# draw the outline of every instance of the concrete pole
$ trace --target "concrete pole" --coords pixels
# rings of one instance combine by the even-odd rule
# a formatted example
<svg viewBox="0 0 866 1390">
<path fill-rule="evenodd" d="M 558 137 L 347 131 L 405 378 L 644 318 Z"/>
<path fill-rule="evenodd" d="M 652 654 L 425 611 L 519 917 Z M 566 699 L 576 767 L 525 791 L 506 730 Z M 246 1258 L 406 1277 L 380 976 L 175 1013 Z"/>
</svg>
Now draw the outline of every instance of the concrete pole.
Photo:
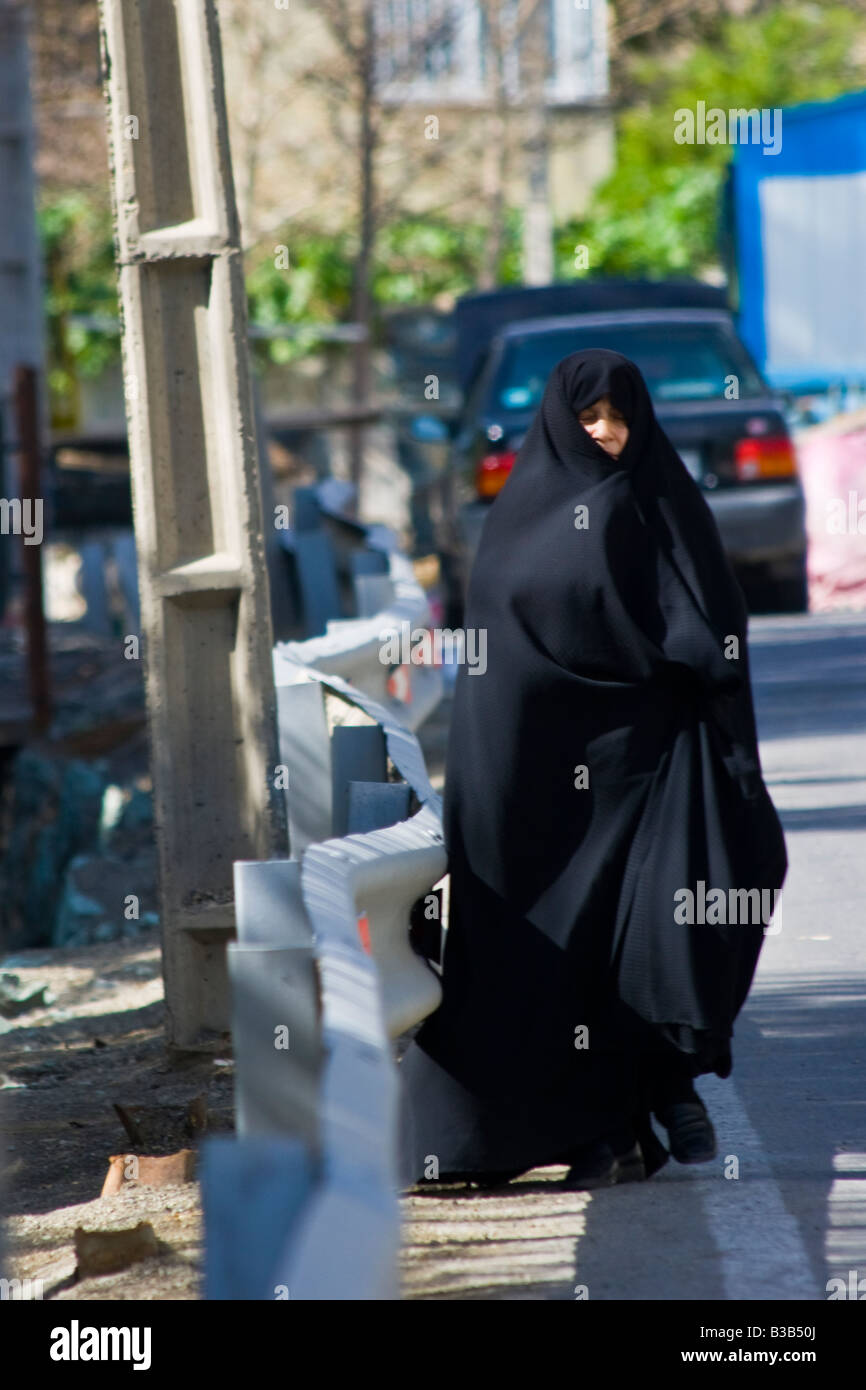
<svg viewBox="0 0 866 1390">
<path fill-rule="evenodd" d="M 123 354 L 158 847 L 169 1046 L 193 1050 L 221 1046 L 230 1027 L 226 943 L 234 934 L 233 861 L 278 858 L 288 853 L 284 802 L 273 775 L 278 760 L 272 644 L 240 236 L 230 161 L 220 45 L 215 0 L 100 0 L 101 45 L 108 117 L 116 246 L 123 325 Z"/>
</svg>

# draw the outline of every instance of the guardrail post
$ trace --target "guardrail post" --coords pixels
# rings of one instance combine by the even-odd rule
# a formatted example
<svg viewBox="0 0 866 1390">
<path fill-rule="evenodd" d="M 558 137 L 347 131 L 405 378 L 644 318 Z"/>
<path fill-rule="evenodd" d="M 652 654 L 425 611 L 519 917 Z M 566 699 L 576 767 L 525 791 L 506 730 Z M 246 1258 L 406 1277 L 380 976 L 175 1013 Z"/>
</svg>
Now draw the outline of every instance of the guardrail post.
<svg viewBox="0 0 866 1390">
<path fill-rule="evenodd" d="M 234 865 L 238 940 L 229 944 L 229 969 L 232 986 L 232 1028 L 236 1068 L 235 1102 L 238 1134 L 242 1138 L 252 1135 L 289 1135 L 301 1139 L 312 1152 L 318 1143 L 317 1095 L 322 1057 L 317 985 L 313 960 L 312 931 L 303 905 L 299 862 L 288 860 L 241 863 Z"/>
<path fill-rule="evenodd" d="M 334 728 L 331 741 L 332 767 L 332 836 L 339 837 L 348 833 L 350 794 L 350 783 L 387 783 L 387 758 L 384 731 L 377 725 L 361 726 L 338 726 Z"/>
<path fill-rule="evenodd" d="M 329 620 L 341 617 L 343 612 L 340 595 L 335 556 L 330 536 L 321 524 L 321 513 L 314 489 L 296 489 L 293 497 L 294 525 L 292 541 L 306 633 L 311 636 L 324 632 Z"/>
<path fill-rule="evenodd" d="M 207 1235 L 205 1251 L 205 1297 L 209 1300 L 291 1300 L 293 1293 L 279 1270 L 283 1249 L 295 1236 L 315 1191 L 316 1175 L 313 1161 L 302 1143 L 297 1139 L 257 1136 L 240 1141 L 211 1137 L 204 1146 L 202 1169 L 202 1194 Z"/>
<path fill-rule="evenodd" d="M 411 801 L 411 789 L 407 783 L 384 783 L 353 781 L 349 784 L 349 801 L 346 834 L 365 833 L 404 821 L 408 818 Z"/>
<path fill-rule="evenodd" d="M 300 682 L 296 684 L 277 686 L 277 695 L 280 763 L 287 769 L 286 797 L 290 827 L 290 839 L 294 856 L 299 858 L 308 845 L 330 837 L 332 821 L 332 781 L 330 740 L 322 687 L 318 683 Z"/>
<path fill-rule="evenodd" d="M 127 409 L 161 886 L 163 950 L 169 1045 L 200 1049 L 220 1040 L 230 1024 L 225 944 L 234 930 L 232 861 L 278 857 L 288 852 L 284 801 L 276 786 L 276 713 L 257 452 L 247 339 L 247 309 L 237 214 L 231 172 L 217 15 L 214 0 L 100 0 L 101 43 L 108 118 Z"/>
</svg>

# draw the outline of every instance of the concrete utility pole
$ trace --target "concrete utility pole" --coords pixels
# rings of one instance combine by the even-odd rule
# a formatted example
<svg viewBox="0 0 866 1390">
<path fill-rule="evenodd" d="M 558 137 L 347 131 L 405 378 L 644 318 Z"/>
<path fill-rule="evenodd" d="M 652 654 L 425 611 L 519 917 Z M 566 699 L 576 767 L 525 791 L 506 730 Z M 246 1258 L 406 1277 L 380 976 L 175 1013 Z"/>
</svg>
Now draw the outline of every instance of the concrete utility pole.
<svg viewBox="0 0 866 1390">
<path fill-rule="evenodd" d="M 234 934 L 232 861 L 284 857 L 289 849 L 282 792 L 274 788 L 277 744 L 271 629 L 247 333 L 247 313 L 239 229 L 229 152 L 220 41 L 214 0 L 99 0 L 103 72 L 107 100 L 129 435 L 159 861 L 168 1041 L 174 1048 L 201 1049 L 220 1043 L 229 1023 L 226 941 Z"/>
</svg>

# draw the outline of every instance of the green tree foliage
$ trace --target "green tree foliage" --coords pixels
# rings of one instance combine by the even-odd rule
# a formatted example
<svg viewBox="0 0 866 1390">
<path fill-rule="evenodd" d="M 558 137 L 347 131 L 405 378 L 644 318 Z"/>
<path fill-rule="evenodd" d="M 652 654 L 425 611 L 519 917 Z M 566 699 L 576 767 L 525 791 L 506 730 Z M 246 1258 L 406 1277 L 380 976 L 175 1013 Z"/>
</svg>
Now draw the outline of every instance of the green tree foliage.
<svg viewBox="0 0 866 1390">
<path fill-rule="evenodd" d="M 440 296 L 458 296 L 473 291 L 477 285 L 479 266 L 485 243 L 484 228 L 480 222 L 459 222 L 441 217 L 433 218 L 416 216 L 404 218 L 382 229 L 377 242 L 373 281 L 375 297 L 383 305 L 428 303 Z M 503 283 L 518 283 L 521 272 L 520 218 L 516 209 L 507 210 L 500 278 Z"/>
<path fill-rule="evenodd" d="M 109 209 L 82 193 L 65 193 L 42 201 L 36 215 L 43 259 L 48 366 L 47 381 L 53 415 L 64 420 L 77 394 L 77 379 L 82 376 L 96 376 L 120 355 L 119 333 L 111 328 L 118 318 L 113 239 Z"/>
<path fill-rule="evenodd" d="M 618 118 L 616 170 L 597 190 L 588 215 L 560 229 L 557 239 L 557 274 L 575 277 L 574 247 L 583 243 L 589 250 L 589 273 L 632 275 L 702 274 L 718 266 L 718 229 L 720 189 L 732 151 L 728 145 L 675 143 L 675 111 L 705 102 L 708 108 L 773 108 L 829 99 L 863 87 L 866 76 L 862 54 L 862 17 L 842 6 L 787 2 L 749 17 L 724 16 L 720 21 L 716 40 L 695 46 L 690 52 L 634 57 L 630 67 L 635 86 L 646 96 Z"/>
<path fill-rule="evenodd" d="M 251 322 L 263 326 L 297 325 L 299 332 L 293 337 L 256 341 L 254 348 L 257 358 L 286 364 L 318 348 L 321 340 L 315 325 L 340 323 L 350 317 L 353 252 L 352 238 L 345 234 L 326 236 L 295 231 L 282 242 L 288 253 L 289 269 L 269 246 L 267 256 L 252 257 L 247 277 Z M 382 306 L 428 304 L 441 296 L 461 295 L 475 289 L 485 232 L 480 223 L 464 223 L 441 217 L 412 216 L 399 219 L 382 226 L 376 241 L 372 281 L 375 302 Z M 518 283 L 520 278 L 519 213 L 510 211 L 508 215 L 502 270 L 503 282 Z"/>
<path fill-rule="evenodd" d="M 444 293 L 462 294 L 474 288 L 478 261 L 483 242 L 483 230 L 476 224 L 460 225 L 440 219 L 406 218 L 384 227 L 378 239 L 373 277 L 373 290 L 377 301 L 393 305 L 425 303 Z"/>
<path fill-rule="evenodd" d="M 250 321 L 265 328 L 292 325 L 298 328 L 297 336 L 253 341 L 254 357 L 286 365 L 315 349 L 321 341 L 314 325 L 335 323 L 347 319 L 351 298 L 351 265 L 348 236 L 344 234 L 328 236 L 311 232 L 294 232 L 261 254 L 261 250 L 248 259 L 246 278 Z"/>
</svg>

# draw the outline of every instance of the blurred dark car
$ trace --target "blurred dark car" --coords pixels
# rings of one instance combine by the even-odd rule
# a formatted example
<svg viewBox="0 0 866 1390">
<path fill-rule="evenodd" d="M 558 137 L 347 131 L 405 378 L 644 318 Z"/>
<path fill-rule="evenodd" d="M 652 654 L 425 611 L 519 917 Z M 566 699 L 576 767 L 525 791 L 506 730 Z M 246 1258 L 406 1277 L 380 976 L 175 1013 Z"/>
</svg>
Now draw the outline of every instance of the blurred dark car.
<svg viewBox="0 0 866 1390">
<path fill-rule="evenodd" d="M 460 482 L 459 522 L 463 595 L 483 523 L 507 478 L 555 364 L 569 353 L 589 347 L 614 349 L 636 362 L 647 380 L 659 421 L 707 499 L 752 611 L 805 611 L 807 606 L 805 503 L 781 398 L 772 393 L 737 335 L 731 313 L 722 307 L 628 309 L 526 319 L 497 328 L 478 363 L 455 435 L 455 466 Z"/>
</svg>

